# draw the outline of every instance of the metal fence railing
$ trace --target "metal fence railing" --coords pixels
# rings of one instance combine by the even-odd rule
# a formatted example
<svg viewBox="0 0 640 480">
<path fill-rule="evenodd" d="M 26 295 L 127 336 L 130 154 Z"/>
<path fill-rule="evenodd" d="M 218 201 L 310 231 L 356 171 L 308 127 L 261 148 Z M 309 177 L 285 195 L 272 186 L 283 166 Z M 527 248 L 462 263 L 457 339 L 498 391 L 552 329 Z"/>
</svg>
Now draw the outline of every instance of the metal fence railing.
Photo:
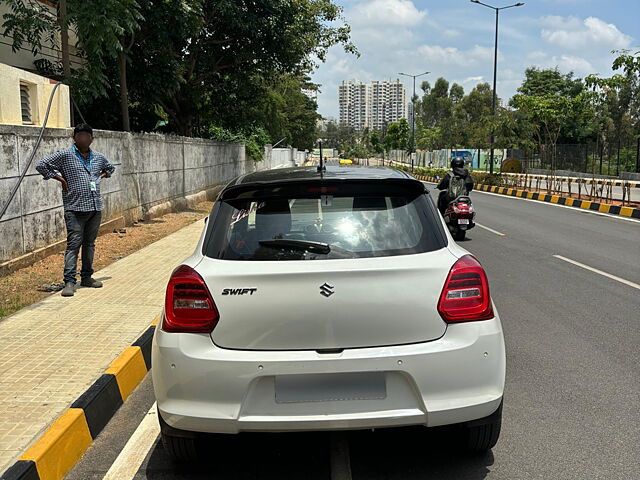
<svg viewBox="0 0 640 480">
<path fill-rule="evenodd" d="M 601 144 L 594 143 L 590 144 L 563 144 L 554 146 L 544 145 L 531 151 L 515 150 L 509 150 L 508 157 L 520 159 L 524 171 L 530 171 L 534 169 L 545 170 L 562 170 L 601 176 L 613 176 L 618 177 L 623 172 L 633 172 L 640 173 L 640 139 L 636 142 Z"/>
</svg>

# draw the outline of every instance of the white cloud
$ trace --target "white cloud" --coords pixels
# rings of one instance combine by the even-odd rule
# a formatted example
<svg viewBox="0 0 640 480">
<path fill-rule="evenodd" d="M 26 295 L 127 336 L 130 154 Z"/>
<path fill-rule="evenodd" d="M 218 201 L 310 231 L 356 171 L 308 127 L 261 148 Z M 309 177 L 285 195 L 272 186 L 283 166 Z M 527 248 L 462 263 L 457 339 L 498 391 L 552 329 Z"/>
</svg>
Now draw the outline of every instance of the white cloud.
<svg viewBox="0 0 640 480">
<path fill-rule="evenodd" d="M 445 47 L 437 45 L 423 45 L 418 48 L 418 55 L 428 64 L 454 65 L 462 67 L 466 66 L 470 66 L 479 62 L 485 62 L 493 60 L 494 53 L 494 49 L 489 47 L 482 47 L 477 45 L 467 50 L 461 50 L 456 47 Z"/>
<path fill-rule="evenodd" d="M 483 16 L 481 10 L 462 8 L 451 9 L 450 2 L 435 2 L 400 0 L 339 0 L 345 7 L 345 18 L 352 27 L 352 37 L 361 54 L 359 58 L 346 54 L 338 47 L 332 47 L 326 61 L 312 77 L 323 86 L 319 99 L 319 112 L 324 115 L 336 116 L 338 112 L 337 93 L 339 83 L 343 80 L 369 81 L 399 78 L 411 90 L 412 80 L 399 76 L 397 72 L 417 73 L 429 70 L 431 74 L 416 81 L 418 89 L 422 80 L 427 80 L 432 84 L 441 76 L 452 82 L 457 81 L 468 91 L 478 83 L 493 81 L 493 38 L 495 26 L 491 15 Z M 564 73 L 571 71 L 581 77 L 594 72 L 610 74 L 613 57 L 610 50 L 632 46 L 636 41 L 622 31 L 622 23 L 610 24 L 599 18 L 586 16 L 596 12 L 592 9 L 585 14 L 577 10 L 573 16 L 529 17 L 525 8 L 511 10 L 500 27 L 500 35 L 497 84 L 498 94 L 505 102 L 522 83 L 525 69 L 533 65 L 543 68 L 558 68 Z M 422 7 L 428 4 L 430 8 L 428 12 Z"/>
<path fill-rule="evenodd" d="M 616 49 L 627 48 L 631 45 L 632 37 L 623 33 L 613 24 L 607 23 L 597 17 L 589 17 L 583 20 L 575 17 L 567 17 L 550 16 L 542 18 L 542 22 L 547 28 L 542 29 L 541 36 L 547 43 L 571 50 L 578 50 L 596 47 L 607 49 Z"/>
<path fill-rule="evenodd" d="M 464 85 L 471 84 L 475 85 L 484 81 L 484 77 L 482 76 L 472 76 L 464 79 L 461 83 Z"/>
<path fill-rule="evenodd" d="M 371 0 L 360 2 L 351 9 L 349 16 L 353 25 L 367 25 L 371 26 L 380 25 L 391 25 L 409 27 L 419 25 L 427 14 L 427 10 L 419 10 L 411 0 Z"/>
<path fill-rule="evenodd" d="M 594 72 L 595 70 L 592 64 L 587 60 L 583 58 L 569 55 L 552 56 L 552 63 L 556 64 L 560 71 L 566 72 L 571 71 L 580 75 L 587 75 Z"/>
<path fill-rule="evenodd" d="M 459 37 L 461 34 L 461 32 L 457 30 L 449 29 L 445 29 L 442 33 L 442 35 L 446 38 L 451 39 Z"/>
<path fill-rule="evenodd" d="M 566 54 L 553 55 L 540 51 L 534 51 L 527 54 L 527 59 L 537 66 L 545 68 L 558 68 L 562 73 L 573 72 L 579 76 L 587 75 L 592 73 L 597 70 L 590 61 L 582 57 Z"/>
<path fill-rule="evenodd" d="M 545 59 L 548 57 L 548 53 L 541 51 L 532 51 L 527 54 L 527 59 L 533 61 L 537 61 Z"/>
</svg>

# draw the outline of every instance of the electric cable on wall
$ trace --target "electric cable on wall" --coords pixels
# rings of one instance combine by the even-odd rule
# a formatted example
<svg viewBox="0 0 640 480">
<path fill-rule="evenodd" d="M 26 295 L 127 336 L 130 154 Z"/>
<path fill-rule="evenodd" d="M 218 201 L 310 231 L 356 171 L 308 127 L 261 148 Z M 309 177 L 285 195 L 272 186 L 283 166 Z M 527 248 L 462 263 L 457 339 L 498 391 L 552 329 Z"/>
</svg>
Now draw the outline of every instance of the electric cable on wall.
<svg viewBox="0 0 640 480">
<path fill-rule="evenodd" d="M 8 200 L 0 212 L 0 219 L 2 219 L 19 188 L 33 160 L 41 142 L 47 123 L 54 95 L 61 83 L 56 83 L 50 95 L 46 112 L 42 126 L 36 143 L 29 157 L 28 161 L 10 195 Z"/>
</svg>

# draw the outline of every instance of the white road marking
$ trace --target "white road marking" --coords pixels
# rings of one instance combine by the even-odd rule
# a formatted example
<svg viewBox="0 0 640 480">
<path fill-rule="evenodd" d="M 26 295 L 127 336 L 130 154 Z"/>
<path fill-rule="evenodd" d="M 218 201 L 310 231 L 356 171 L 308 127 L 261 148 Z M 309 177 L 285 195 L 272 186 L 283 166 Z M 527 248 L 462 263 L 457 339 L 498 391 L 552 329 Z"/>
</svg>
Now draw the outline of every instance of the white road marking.
<svg viewBox="0 0 640 480">
<path fill-rule="evenodd" d="M 157 407 L 155 401 L 153 405 L 139 425 L 102 480 L 132 480 L 135 476 L 147 455 L 153 446 L 160 432 L 160 429 L 157 416 Z"/>
<path fill-rule="evenodd" d="M 513 200 L 518 200 L 522 201 L 535 202 L 542 205 L 546 205 L 552 207 L 558 207 L 572 210 L 572 211 L 580 213 L 597 215 L 611 218 L 612 219 L 636 223 L 636 224 L 640 224 L 640 220 L 635 219 L 635 218 L 620 216 L 592 210 L 583 209 L 576 207 L 558 204 L 520 197 L 515 197 L 491 192 L 487 192 L 480 190 L 473 190 L 473 193 L 478 193 L 488 195 L 496 196 Z M 436 184 L 432 182 L 422 182 L 434 185 Z"/>
<path fill-rule="evenodd" d="M 352 480 L 350 461 L 350 457 L 348 440 L 345 432 L 337 431 L 331 433 L 330 437 L 331 447 L 330 445 L 331 465 L 331 480 Z"/>
<path fill-rule="evenodd" d="M 476 222 L 475 225 L 490 232 L 502 237 L 506 236 L 506 234 L 502 233 L 490 228 L 480 224 Z"/>
<path fill-rule="evenodd" d="M 577 266 L 590 271 L 614 280 L 629 286 L 636 289 L 640 290 L 640 285 L 608 273 L 589 266 L 581 263 L 559 255 L 553 255 L 554 257 Z"/>
</svg>

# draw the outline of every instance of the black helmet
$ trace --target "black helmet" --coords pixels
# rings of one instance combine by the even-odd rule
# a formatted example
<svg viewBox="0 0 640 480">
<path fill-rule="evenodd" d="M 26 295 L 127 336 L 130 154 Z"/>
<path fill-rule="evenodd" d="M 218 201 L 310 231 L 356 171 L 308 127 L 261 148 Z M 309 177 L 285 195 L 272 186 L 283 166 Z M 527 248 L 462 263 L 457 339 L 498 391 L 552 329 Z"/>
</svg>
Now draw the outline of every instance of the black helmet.
<svg viewBox="0 0 640 480">
<path fill-rule="evenodd" d="M 452 169 L 457 168 L 464 168 L 465 164 L 464 160 L 463 159 L 459 157 L 456 157 L 451 160 L 451 167 Z"/>
</svg>

